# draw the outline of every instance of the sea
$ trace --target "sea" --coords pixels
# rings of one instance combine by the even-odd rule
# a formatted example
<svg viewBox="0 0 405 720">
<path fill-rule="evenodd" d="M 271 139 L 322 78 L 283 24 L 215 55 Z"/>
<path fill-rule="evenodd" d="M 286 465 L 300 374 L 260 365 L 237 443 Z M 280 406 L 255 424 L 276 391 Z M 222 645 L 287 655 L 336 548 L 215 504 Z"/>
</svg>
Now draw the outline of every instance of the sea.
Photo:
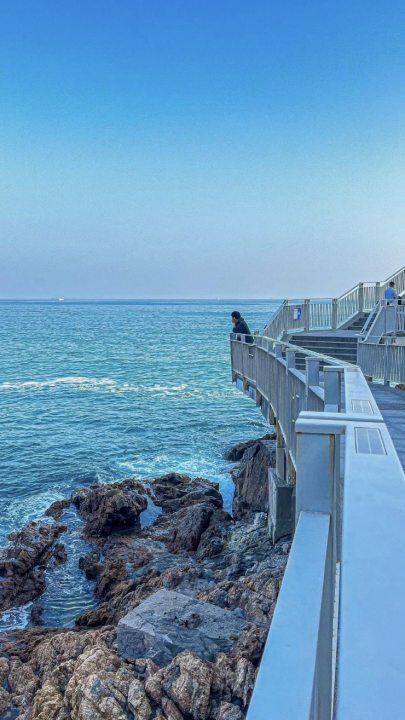
<svg viewBox="0 0 405 720">
<path fill-rule="evenodd" d="M 233 485 L 229 472 L 232 465 L 223 459 L 225 450 L 237 442 L 260 436 L 267 428 L 254 403 L 234 388 L 231 382 L 229 345 L 230 315 L 233 309 L 239 309 L 252 330 L 262 330 L 280 303 L 270 300 L 153 301 L 0 301 L 0 548 L 8 545 L 7 535 L 33 520 L 45 521 L 44 511 L 55 500 L 70 496 L 74 489 L 96 483 L 107 483 L 130 477 L 149 479 L 171 471 L 205 477 L 219 484 L 228 510 L 232 505 Z M 40 600 L 0 614 L 0 631 L 30 626 L 30 613 L 35 603 L 44 608 L 44 623 L 54 626 L 72 627 L 76 614 L 94 606 L 93 588 L 78 569 L 78 558 L 89 549 L 80 534 L 81 523 L 74 509 L 69 509 L 61 521 L 68 521 L 71 531 L 62 538 L 69 555 L 66 564 L 47 570 L 47 590 Z M 152 507 L 143 513 L 142 524 L 149 524 L 158 512 Z"/>
</svg>

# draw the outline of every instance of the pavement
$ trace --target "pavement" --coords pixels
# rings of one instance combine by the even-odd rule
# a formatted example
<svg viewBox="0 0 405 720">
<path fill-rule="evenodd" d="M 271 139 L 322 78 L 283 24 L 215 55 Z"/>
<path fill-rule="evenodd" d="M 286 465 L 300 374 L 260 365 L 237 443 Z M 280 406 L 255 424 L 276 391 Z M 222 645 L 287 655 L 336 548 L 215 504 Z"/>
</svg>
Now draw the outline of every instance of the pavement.
<svg viewBox="0 0 405 720">
<path fill-rule="evenodd" d="M 388 387 L 374 383 L 370 383 L 370 389 L 377 403 L 389 431 L 398 455 L 405 471 L 405 390 L 399 390 L 392 387 Z"/>
</svg>

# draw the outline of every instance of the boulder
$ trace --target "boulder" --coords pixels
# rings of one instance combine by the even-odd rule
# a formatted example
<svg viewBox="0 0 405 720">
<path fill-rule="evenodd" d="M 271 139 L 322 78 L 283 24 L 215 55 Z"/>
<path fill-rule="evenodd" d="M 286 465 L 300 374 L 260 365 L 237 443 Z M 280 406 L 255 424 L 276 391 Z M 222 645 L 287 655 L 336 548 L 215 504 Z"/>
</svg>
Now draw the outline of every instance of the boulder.
<svg viewBox="0 0 405 720">
<path fill-rule="evenodd" d="M 232 462 L 238 462 L 242 459 L 245 452 L 247 450 L 254 446 L 261 441 L 274 440 L 276 439 L 276 433 L 270 433 L 265 435 L 260 438 L 251 440 L 244 442 L 239 443 L 227 450 L 224 455 L 225 459 Z"/>
<path fill-rule="evenodd" d="M 31 522 L 20 531 L 8 535 L 13 545 L 0 551 L 0 612 L 17 605 L 22 605 L 38 597 L 45 589 L 45 570 L 53 555 L 53 546 L 59 535 L 67 530 L 66 526 L 55 524 L 50 525 Z"/>
<path fill-rule="evenodd" d="M 152 480 L 151 484 L 154 494 L 154 503 L 158 506 L 162 508 L 164 512 L 175 512 L 186 506 L 205 503 L 221 509 L 223 506 L 223 500 L 219 490 L 219 485 L 203 478 L 192 478 L 186 475 L 175 473 L 170 473 Z"/>
<path fill-rule="evenodd" d="M 66 508 L 70 507 L 71 501 L 67 499 L 61 499 L 63 500 L 58 500 L 51 504 L 47 510 L 46 509 L 45 515 L 51 517 L 55 520 L 60 518 Z"/>
<path fill-rule="evenodd" d="M 104 537 L 114 532 L 136 528 L 140 515 L 147 507 L 146 491 L 143 485 L 135 479 L 129 479 L 119 483 L 115 483 L 108 485 L 96 485 L 74 492 L 71 499 L 81 515 L 86 521 L 84 531 L 85 535 L 95 537 Z"/>
<path fill-rule="evenodd" d="M 235 517 L 241 518 L 252 512 L 268 512 L 269 506 L 269 486 L 268 475 L 270 467 L 275 467 L 276 442 L 272 439 L 262 439 L 251 444 L 245 451 L 238 466 L 231 472 L 235 485 L 235 493 L 233 503 L 233 513 Z"/>
<path fill-rule="evenodd" d="M 178 592 L 162 589 L 151 596 L 120 620 L 118 627 L 118 652 L 125 659 L 148 658 L 160 665 L 167 664 L 179 653 L 185 650 L 191 651 L 201 658 L 207 660 L 213 659 L 218 652 L 230 651 L 240 634 L 248 628 L 248 623 L 239 615 L 211 604 L 198 601 L 191 597 Z"/>
<path fill-rule="evenodd" d="M 221 551 L 223 545 L 222 536 L 225 526 L 232 520 L 228 514 L 209 503 L 198 503 L 181 509 L 175 512 L 161 515 L 156 519 L 152 526 L 145 531 L 144 536 L 164 542 L 172 553 L 177 553 L 182 551 L 197 552 L 202 541 L 201 557 Z"/>
</svg>

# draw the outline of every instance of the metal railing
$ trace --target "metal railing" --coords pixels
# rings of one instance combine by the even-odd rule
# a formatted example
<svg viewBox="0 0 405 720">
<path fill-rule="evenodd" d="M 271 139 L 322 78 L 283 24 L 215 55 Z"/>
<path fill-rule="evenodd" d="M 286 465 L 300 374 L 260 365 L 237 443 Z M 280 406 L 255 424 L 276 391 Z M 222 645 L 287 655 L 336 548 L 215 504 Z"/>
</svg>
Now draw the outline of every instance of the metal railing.
<svg viewBox="0 0 405 720">
<path fill-rule="evenodd" d="M 248 712 L 248 720 L 379 720 L 402 717 L 405 704 L 405 555 L 402 550 L 405 537 L 405 476 L 386 426 L 360 368 L 265 337 L 255 336 L 254 345 L 238 341 L 231 334 L 232 378 L 254 397 L 265 417 L 277 427 L 276 473 L 285 473 L 286 483 L 296 481 L 296 528 L 291 552 Z M 297 359 L 305 356 L 305 373 L 297 367 Z"/>
<path fill-rule="evenodd" d="M 284 300 L 264 331 L 265 335 L 279 340 L 290 334 L 301 332 L 342 329 L 362 313 L 371 311 L 384 296 L 384 291 L 393 279 L 398 294 L 405 292 L 405 267 L 404 267 L 382 282 L 362 282 L 339 297 L 328 299 Z"/>
<path fill-rule="evenodd" d="M 357 354 L 358 358 L 358 364 L 366 376 L 376 380 L 380 380 L 387 384 L 390 383 L 405 383 L 405 344 L 395 344 L 395 340 L 388 339 L 382 344 L 363 343 L 359 342 Z"/>
<path fill-rule="evenodd" d="M 387 303 L 386 301 L 380 301 L 376 307 L 370 322 L 365 325 L 358 339 L 357 361 L 366 376 L 388 383 L 405 383 L 405 305 L 401 305 L 396 302 Z"/>
<path fill-rule="evenodd" d="M 384 336 L 389 335 L 395 337 L 405 333 L 405 305 L 400 304 L 396 301 L 387 302 L 386 299 L 378 303 L 375 309 L 375 313 L 369 317 L 373 319 L 364 326 L 359 336 L 359 341 L 367 343 L 379 343 Z"/>
</svg>

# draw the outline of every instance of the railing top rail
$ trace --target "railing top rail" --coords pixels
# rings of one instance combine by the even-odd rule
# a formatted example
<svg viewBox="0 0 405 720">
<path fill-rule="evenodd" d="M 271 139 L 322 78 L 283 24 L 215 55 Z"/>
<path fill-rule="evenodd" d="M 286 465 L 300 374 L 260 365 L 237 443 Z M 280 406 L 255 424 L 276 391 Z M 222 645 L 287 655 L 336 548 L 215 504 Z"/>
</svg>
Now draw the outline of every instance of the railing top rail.
<svg viewBox="0 0 405 720">
<path fill-rule="evenodd" d="M 281 346 L 286 349 L 291 349 L 302 355 L 309 357 L 313 357 L 329 365 L 353 367 L 352 364 L 325 354 L 321 354 L 293 344 L 285 341 L 279 340 L 266 336 L 255 334 L 252 336 L 230 333 L 231 337 L 231 340 L 237 341 L 236 338 L 240 337 L 242 343 L 250 344 L 252 343 L 247 342 L 246 338 L 253 337 L 253 343 L 260 347 L 264 344 L 274 343 Z M 258 339 L 259 344 L 256 343 Z"/>
</svg>

